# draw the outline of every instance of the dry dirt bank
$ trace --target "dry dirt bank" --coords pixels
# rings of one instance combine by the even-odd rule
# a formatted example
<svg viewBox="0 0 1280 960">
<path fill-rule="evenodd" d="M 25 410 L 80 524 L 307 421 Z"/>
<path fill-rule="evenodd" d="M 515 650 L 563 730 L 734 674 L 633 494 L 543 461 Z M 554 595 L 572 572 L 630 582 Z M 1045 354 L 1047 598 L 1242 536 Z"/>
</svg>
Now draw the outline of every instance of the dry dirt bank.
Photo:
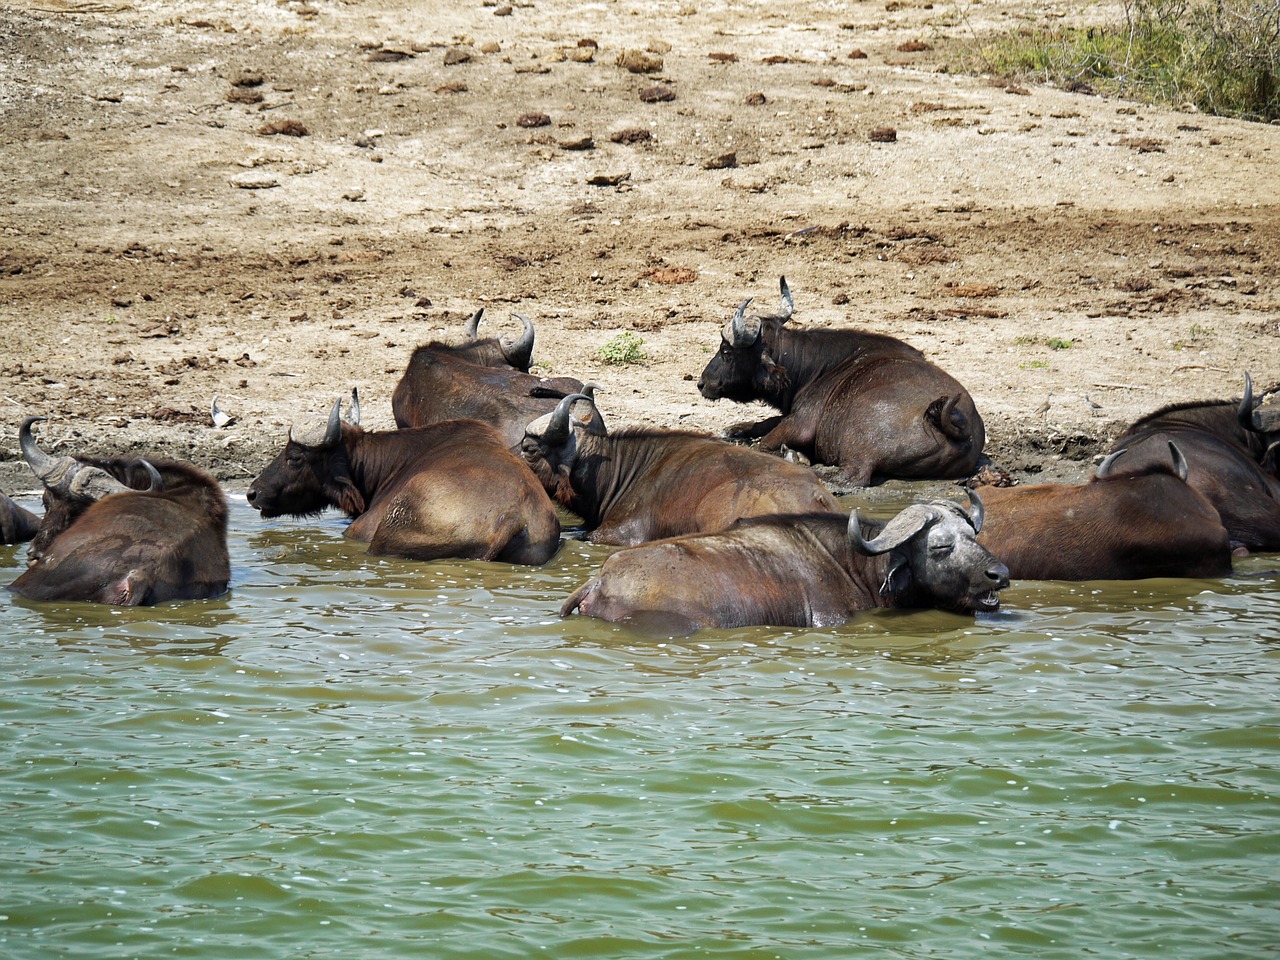
<svg viewBox="0 0 1280 960">
<path fill-rule="evenodd" d="M 1032 85 L 1009 86 L 944 72 L 948 47 L 1023 18 L 1071 17 L 1076 4 L 874 2 L 517 4 L 368 2 L 44 2 L 0 8 L 0 166 L 7 172 L 0 225 L 0 490 L 31 487 L 17 454 L 16 427 L 24 412 L 49 413 L 48 438 L 73 452 L 148 451 L 193 459 L 241 486 L 273 455 L 291 421 L 318 414 L 358 384 L 367 426 L 390 427 L 389 394 L 414 344 L 450 333 L 479 305 L 497 330 L 517 311 L 536 321 L 538 368 L 597 381 L 605 419 L 718 431 L 752 411 L 700 399 L 693 385 L 735 303 L 747 296 L 773 303 L 783 273 L 797 294 L 796 325 L 863 325 L 913 342 L 968 386 L 987 420 L 990 456 L 1025 476 L 1082 477 L 1099 447 L 1132 417 L 1176 399 L 1237 396 L 1245 368 L 1266 386 L 1280 379 L 1276 335 L 1280 325 L 1280 130 Z M 606 366 L 595 351 L 623 329 L 640 333 L 648 359 L 643 366 Z M 219 431 L 207 419 L 213 394 L 238 422 Z M 647 74 L 618 65 L 628 50 L 656 58 Z"/>
</svg>

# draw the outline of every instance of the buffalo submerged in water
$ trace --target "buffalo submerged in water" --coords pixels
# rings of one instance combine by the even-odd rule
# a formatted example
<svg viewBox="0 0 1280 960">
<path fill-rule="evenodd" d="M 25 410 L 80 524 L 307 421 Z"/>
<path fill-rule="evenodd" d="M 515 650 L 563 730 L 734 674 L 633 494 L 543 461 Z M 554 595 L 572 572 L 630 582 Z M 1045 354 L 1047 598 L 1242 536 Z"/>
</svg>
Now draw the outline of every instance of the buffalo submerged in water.
<svg viewBox="0 0 1280 960">
<path fill-rule="evenodd" d="M 291 433 L 283 451 L 258 475 L 245 496 L 263 517 L 315 515 L 333 505 L 353 519 L 344 536 L 368 543 L 370 553 L 424 560 L 452 557 L 541 565 L 553 556 L 559 545 L 559 518 L 546 492 L 492 426 L 471 419 L 449 420 L 423 427 L 391 431 L 364 431 L 359 425 L 342 422 L 338 400 L 323 428 Z"/>
<path fill-rule="evenodd" d="M 1165 462 L 1133 464 L 1124 448 L 1110 455 L 1098 467 L 1095 478 L 1086 484 L 1040 484 L 984 489 L 985 524 L 978 540 L 1007 565 L 1014 579 L 1090 580 L 1165 577 L 1219 577 L 1232 572 L 1232 553 L 1229 535 L 1216 509 L 1203 495 L 1187 483 L 1188 465 L 1178 445 L 1169 441 Z"/>
<path fill-rule="evenodd" d="M 1280 430 L 1270 429 L 1255 408 L 1251 377 L 1246 372 L 1244 396 L 1238 401 L 1198 401 L 1169 405 L 1138 419 L 1115 440 L 1111 451 L 1126 450 L 1127 469 L 1133 470 L 1166 460 L 1168 445 L 1175 442 L 1187 461 L 1187 483 L 1202 494 L 1216 508 L 1236 548 L 1243 550 L 1280 550 L 1280 481 L 1277 477 L 1275 451 L 1280 439 Z"/>
<path fill-rule="evenodd" d="M 37 446 L 31 433 L 32 425 L 44 418 L 27 417 L 19 430 L 23 454 L 44 486 L 45 515 L 29 549 L 29 568 L 9 588 L 32 600 L 86 601 L 119 605 L 148 605 L 171 601 L 217 597 L 226 592 L 231 577 L 227 544 L 227 504 L 214 478 L 193 465 L 176 461 L 127 458 L 52 457 Z"/>
<path fill-rule="evenodd" d="M 748 427 L 746 436 L 761 436 L 760 448 L 774 452 L 785 446 L 804 453 L 813 461 L 838 466 L 842 480 L 861 487 L 883 479 L 956 479 L 974 474 L 985 444 L 985 427 L 967 390 L 915 348 L 892 337 L 854 329 L 799 331 L 786 327 L 795 306 L 785 278 L 780 279 L 782 306 L 779 314 L 747 317 L 745 300 L 723 329 L 721 345 L 698 380 L 698 389 L 709 401 L 724 398 L 739 402 L 761 400 L 779 410 L 782 415 Z"/>
<path fill-rule="evenodd" d="M 516 315 L 524 326 L 520 338 L 478 337 L 478 327 L 484 311 L 480 309 L 465 324 L 461 344 L 447 344 L 436 341 L 417 347 L 392 395 L 393 414 L 398 427 L 420 427 L 450 419 L 475 419 L 496 427 L 510 448 L 520 443 L 527 423 L 553 410 L 563 397 L 584 392 L 584 383 L 572 377 L 542 378 L 529 373 L 535 336 L 534 324 L 526 318 Z"/>
<path fill-rule="evenodd" d="M 739 518 L 766 514 L 840 510 L 839 504 L 809 468 L 710 436 L 687 432 L 632 427 L 611 433 L 596 425 L 595 406 L 589 397 L 578 395 L 561 400 L 555 412 L 529 424 L 519 452 L 545 488 L 564 506 L 581 517 L 594 543 L 625 546 L 665 537 L 724 529 Z M 590 404 L 591 416 L 585 422 L 569 414 L 575 403 Z"/>
<path fill-rule="evenodd" d="M 684 632 L 704 627 L 774 626 L 825 627 L 846 623 L 857 611 L 886 607 L 937 608 L 964 613 L 998 610 L 1000 591 L 1009 585 L 1008 569 L 975 539 L 982 525 L 982 500 L 972 492 L 969 512 L 948 501 L 911 505 L 884 525 L 841 514 L 778 515 L 744 519 L 723 532 L 671 538 L 622 550 L 607 558 L 598 574 L 580 588 L 561 606 L 562 617 L 577 611 L 596 618 Z"/>
</svg>

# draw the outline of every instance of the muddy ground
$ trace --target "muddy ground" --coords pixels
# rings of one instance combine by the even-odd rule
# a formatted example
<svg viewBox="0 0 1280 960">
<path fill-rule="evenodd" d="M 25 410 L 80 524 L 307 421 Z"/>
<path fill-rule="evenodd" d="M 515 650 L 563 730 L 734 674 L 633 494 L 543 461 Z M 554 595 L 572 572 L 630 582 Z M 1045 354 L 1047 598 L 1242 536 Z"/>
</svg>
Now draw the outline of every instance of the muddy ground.
<svg viewBox="0 0 1280 960">
<path fill-rule="evenodd" d="M 948 72 L 958 49 L 994 31 L 1102 15 L 1101 6 L 988 2 L 591 3 L 225 2 L 87 2 L 44 0 L 0 7 L 0 331 L 0 490 L 35 485 L 17 453 L 16 428 L 24 413 L 47 413 L 46 444 L 70 452 L 141 451 L 193 459 L 240 488 L 274 455 L 292 422 L 323 415 L 336 397 L 360 386 L 366 427 L 392 427 L 389 395 L 415 344 L 454 335 L 467 314 L 485 306 L 485 331 L 515 331 L 517 311 L 537 324 L 536 370 L 597 381 L 605 419 L 717 431 L 755 412 L 702 399 L 693 386 L 734 306 L 747 295 L 772 305 L 783 274 L 795 291 L 797 327 L 861 326 L 907 339 L 968 386 L 987 422 L 989 456 L 1022 478 L 1081 478 L 1124 423 L 1169 401 L 1238 396 L 1246 368 L 1262 386 L 1280 380 L 1280 129 L 1104 97 L 1087 90 Z M 623 330 L 643 337 L 643 364 L 606 365 L 598 350 Z M 236 422 L 215 429 L 208 413 L 213 395 Z"/>
</svg>

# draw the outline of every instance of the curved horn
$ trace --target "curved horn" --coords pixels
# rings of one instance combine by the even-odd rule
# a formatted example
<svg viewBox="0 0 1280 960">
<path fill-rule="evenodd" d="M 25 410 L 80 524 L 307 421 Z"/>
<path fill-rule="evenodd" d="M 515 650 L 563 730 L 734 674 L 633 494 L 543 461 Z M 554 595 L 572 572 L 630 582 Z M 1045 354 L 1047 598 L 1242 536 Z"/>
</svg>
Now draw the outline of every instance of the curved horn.
<svg viewBox="0 0 1280 960">
<path fill-rule="evenodd" d="M 587 395 L 579 393 L 568 395 L 560 400 L 556 408 L 546 419 L 546 424 L 540 433 L 536 433 L 541 442 L 549 446 L 562 446 L 568 441 L 570 434 L 570 416 L 572 405 L 579 400 L 592 400 Z M 535 421 L 526 432 L 532 432 L 532 428 L 540 421 Z"/>
<path fill-rule="evenodd" d="M 71 496 L 95 500 L 111 494 L 128 491 L 132 489 L 101 468 L 88 466 L 69 456 L 55 458 L 41 450 L 35 442 L 31 430 L 32 424 L 48 419 L 43 417 L 27 417 L 22 422 L 19 432 L 20 445 L 24 456 L 35 474 L 50 491 L 61 498 Z"/>
<path fill-rule="evenodd" d="M 865 556 L 874 556 L 885 553 L 906 542 L 926 528 L 938 518 L 937 508 L 927 505 L 916 504 L 907 507 L 885 525 L 879 536 L 868 542 L 862 535 L 856 509 L 851 515 L 848 534 L 852 548 L 857 552 Z"/>
<path fill-rule="evenodd" d="M 962 411 L 957 412 L 957 407 L 961 399 L 961 394 L 957 394 L 941 398 L 941 405 L 938 411 L 936 424 L 939 430 L 947 437 L 958 442 L 964 442 L 970 439 L 967 418 Z"/>
<path fill-rule="evenodd" d="M 348 422 L 356 426 L 360 426 L 361 414 L 360 402 L 357 386 L 352 388 L 348 418 Z"/>
<path fill-rule="evenodd" d="M 1175 442 L 1170 440 L 1168 444 L 1172 458 L 1175 473 L 1185 482 L 1188 475 L 1188 464 L 1182 452 Z"/>
<path fill-rule="evenodd" d="M 520 337 L 514 341 L 508 338 L 500 338 L 500 346 L 504 356 L 509 364 L 515 367 L 527 370 L 531 363 L 535 336 L 534 325 L 530 320 L 520 314 L 512 314 L 515 318 L 520 320 L 523 325 L 523 331 Z"/>
<path fill-rule="evenodd" d="M 484 308 L 480 308 L 472 315 L 464 325 L 463 331 L 466 338 L 466 342 L 472 342 L 476 340 L 478 336 L 478 327 L 484 313 Z"/>
<path fill-rule="evenodd" d="M 64 476 L 68 468 L 77 462 L 71 457 L 56 458 L 40 449 L 34 439 L 31 430 L 34 423 L 47 421 L 48 417 L 36 416 L 27 416 L 21 423 L 19 431 L 20 447 L 24 457 L 37 477 L 46 485 L 57 484 Z"/>
<path fill-rule="evenodd" d="M 790 319 L 794 311 L 794 300 L 785 276 L 780 276 L 780 282 L 781 304 L 781 312 L 779 316 L 780 321 L 785 323 L 786 320 Z"/>
<path fill-rule="evenodd" d="M 759 328 L 753 333 L 747 330 L 745 322 L 745 312 L 748 305 L 752 302 L 753 298 L 747 298 L 739 306 L 726 327 L 725 337 L 733 348 L 746 348 L 752 346 L 759 337 Z"/>
<path fill-rule="evenodd" d="M 975 534 L 980 533 L 984 521 L 985 513 L 984 505 L 976 490 L 972 488 L 966 488 L 966 492 L 969 500 L 969 507 L 967 512 L 974 529 Z"/>
<path fill-rule="evenodd" d="M 1237 411 L 1237 419 L 1240 425 L 1247 431 L 1257 431 L 1261 428 L 1254 415 L 1253 388 L 1250 372 L 1246 371 L 1244 393 Z"/>
<path fill-rule="evenodd" d="M 149 477 L 149 486 L 145 492 L 155 492 L 163 489 L 163 478 L 157 469 L 149 461 L 144 458 L 139 458 L 133 462 L 143 468 L 147 473 Z"/>
<path fill-rule="evenodd" d="M 1096 479 L 1102 479 L 1109 475 L 1116 461 L 1127 452 L 1127 448 L 1122 448 L 1108 455 L 1099 464 L 1095 472 Z"/>
<path fill-rule="evenodd" d="M 336 446 L 341 439 L 341 397 L 335 403 L 329 416 L 324 437 L 320 446 L 329 447 Z"/>
</svg>

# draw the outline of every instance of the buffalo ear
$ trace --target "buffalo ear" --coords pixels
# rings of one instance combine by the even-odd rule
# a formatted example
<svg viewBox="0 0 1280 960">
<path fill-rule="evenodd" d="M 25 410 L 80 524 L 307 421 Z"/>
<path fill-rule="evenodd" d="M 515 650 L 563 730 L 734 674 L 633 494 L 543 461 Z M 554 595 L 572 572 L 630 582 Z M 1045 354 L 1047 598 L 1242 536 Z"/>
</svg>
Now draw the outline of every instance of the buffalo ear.
<svg viewBox="0 0 1280 960">
<path fill-rule="evenodd" d="M 784 393 L 790 388 L 790 380 L 784 367 L 773 360 L 766 350 L 760 356 L 760 365 L 762 374 L 761 391 L 767 394 L 778 393 Z"/>
<path fill-rule="evenodd" d="M 912 579 L 912 572 L 905 556 L 892 557 L 879 593 L 884 597 L 889 597 L 902 594 L 909 586 Z"/>
<path fill-rule="evenodd" d="M 149 581 L 142 570 L 136 568 L 131 570 L 122 578 L 108 586 L 104 594 L 104 602 L 120 606 L 136 606 L 142 603 L 149 588 Z"/>
<path fill-rule="evenodd" d="M 333 493 L 335 505 L 346 514 L 353 517 L 363 514 L 367 508 L 366 502 L 363 496 L 348 476 L 343 476 L 335 479 L 337 488 Z"/>
</svg>

